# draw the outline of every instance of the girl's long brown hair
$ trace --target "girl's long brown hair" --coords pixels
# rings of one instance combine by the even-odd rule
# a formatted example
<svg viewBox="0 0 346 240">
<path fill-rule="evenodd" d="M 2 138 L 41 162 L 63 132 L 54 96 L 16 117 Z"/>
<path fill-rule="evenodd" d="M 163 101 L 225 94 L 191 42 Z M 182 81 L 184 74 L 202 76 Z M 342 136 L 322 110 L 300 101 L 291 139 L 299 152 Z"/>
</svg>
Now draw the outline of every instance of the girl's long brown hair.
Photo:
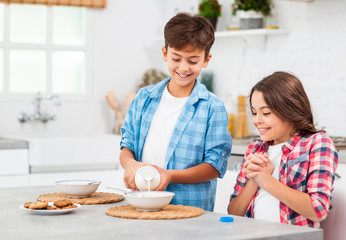
<svg viewBox="0 0 346 240">
<path fill-rule="evenodd" d="M 252 110 L 252 96 L 254 91 L 258 91 L 262 93 L 266 103 L 273 113 L 282 120 L 293 124 L 295 131 L 299 130 L 306 134 L 321 132 L 325 131 L 322 129 L 316 129 L 310 104 L 308 97 L 300 80 L 292 74 L 285 72 L 276 72 L 259 81 L 252 89 L 249 96 L 250 106 Z"/>
</svg>

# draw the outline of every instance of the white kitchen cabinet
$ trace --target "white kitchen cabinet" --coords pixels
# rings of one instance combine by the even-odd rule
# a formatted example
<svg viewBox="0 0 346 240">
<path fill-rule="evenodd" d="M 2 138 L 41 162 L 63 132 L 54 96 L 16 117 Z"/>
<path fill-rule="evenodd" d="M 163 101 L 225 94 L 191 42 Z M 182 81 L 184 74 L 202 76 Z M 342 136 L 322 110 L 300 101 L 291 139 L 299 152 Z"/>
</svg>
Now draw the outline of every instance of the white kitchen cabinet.
<svg viewBox="0 0 346 240">
<path fill-rule="evenodd" d="M 321 226 L 324 230 L 324 239 L 331 240 L 338 240 L 345 239 L 346 233 L 346 227 L 345 229 L 346 221 L 346 210 L 345 206 L 346 200 L 346 187 L 345 189 L 346 181 L 346 164 L 340 163 L 338 166 L 336 171 L 340 177 L 336 177 L 333 187 L 335 188 L 332 193 L 332 197 L 331 204 L 332 208 L 329 209 L 328 216 L 323 222 L 322 220 Z"/>
<path fill-rule="evenodd" d="M 9 140 L 0 146 L 0 150 L 8 148 L 15 148 L 19 151 L 25 148 L 24 152 L 21 153 L 23 158 L 20 158 L 19 155 L 11 157 L 18 160 L 14 163 L 18 164 L 11 163 L 12 169 L 21 169 L 21 174 L 24 167 L 20 168 L 19 165 L 25 163 L 30 173 L 62 172 L 67 171 L 83 171 L 92 170 L 90 171 L 115 169 L 119 167 L 120 144 L 121 136 L 114 134 L 77 135 L 62 134 L 50 135 L 36 135 L 18 135 L 6 136 Z M 22 145 L 12 146 L 10 141 L 14 141 L 22 143 Z M 11 161 L 6 161 L 7 170 Z M 0 174 L 2 174 L 2 169 Z M 2 159 L 1 155 L 0 160 Z"/>
<path fill-rule="evenodd" d="M 0 149 L 0 175 L 9 175 L 24 174 L 28 174 L 29 172 L 28 155 L 28 149 Z"/>
<path fill-rule="evenodd" d="M 28 142 L 28 156 L 30 168 L 30 173 L 58 172 L 59 171 L 69 171 L 104 170 L 115 169 L 119 166 L 120 144 L 121 136 L 114 134 L 100 134 L 98 135 L 88 135 L 82 136 L 66 135 L 44 136 L 46 135 L 28 136 L 17 136 L 17 140 L 19 137 Z"/>
<path fill-rule="evenodd" d="M 234 188 L 236 182 L 236 178 L 239 173 L 239 172 L 228 170 L 227 169 L 226 173 L 222 179 L 220 178 L 217 179 L 217 185 L 216 196 L 215 201 L 214 212 L 216 212 L 224 214 L 228 214 L 227 209 L 231 194 L 233 193 L 233 186 Z"/>
</svg>

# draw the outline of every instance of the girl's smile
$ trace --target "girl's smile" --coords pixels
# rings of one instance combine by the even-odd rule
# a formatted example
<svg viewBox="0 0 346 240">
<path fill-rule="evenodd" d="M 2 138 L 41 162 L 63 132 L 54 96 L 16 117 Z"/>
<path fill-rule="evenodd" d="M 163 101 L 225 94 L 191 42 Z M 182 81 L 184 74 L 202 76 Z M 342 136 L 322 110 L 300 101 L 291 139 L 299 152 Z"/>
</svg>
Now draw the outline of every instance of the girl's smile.
<svg viewBox="0 0 346 240">
<path fill-rule="evenodd" d="M 254 126 L 258 129 L 260 135 L 261 141 L 273 141 L 273 145 L 288 141 L 291 137 L 294 132 L 293 124 L 282 120 L 275 115 L 267 105 L 265 101 L 262 93 L 258 91 L 254 91 L 252 95 L 252 118 Z"/>
<path fill-rule="evenodd" d="M 270 128 L 258 128 L 259 133 L 262 135 L 266 133 L 266 132 L 270 130 Z"/>
</svg>

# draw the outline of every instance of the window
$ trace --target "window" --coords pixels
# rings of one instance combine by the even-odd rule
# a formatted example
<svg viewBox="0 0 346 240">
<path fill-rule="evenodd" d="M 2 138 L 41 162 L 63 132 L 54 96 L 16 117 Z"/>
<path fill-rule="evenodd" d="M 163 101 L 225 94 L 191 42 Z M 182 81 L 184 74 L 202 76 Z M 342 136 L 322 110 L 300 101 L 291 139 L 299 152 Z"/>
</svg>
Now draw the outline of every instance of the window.
<svg viewBox="0 0 346 240">
<path fill-rule="evenodd" d="M 88 84 L 86 74 L 88 54 L 86 40 L 86 9 L 82 7 L 48 6 L 42 5 L 11 4 L 0 4 L 0 95 L 7 95 L 34 94 L 38 92 L 47 93 L 82 95 L 87 93 Z"/>
<path fill-rule="evenodd" d="M 3 92 L 3 87 L 4 83 L 3 79 L 4 75 L 4 53 L 3 49 L 0 44 L 0 93 Z M 2 16 L 4 16 L 4 5 L 2 4 L 0 4 L 0 39 L 0 43 L 3 43 L 3 35 L 4 31 L 3 22 L 3 17 L 1 17 Z"/>
</svg>

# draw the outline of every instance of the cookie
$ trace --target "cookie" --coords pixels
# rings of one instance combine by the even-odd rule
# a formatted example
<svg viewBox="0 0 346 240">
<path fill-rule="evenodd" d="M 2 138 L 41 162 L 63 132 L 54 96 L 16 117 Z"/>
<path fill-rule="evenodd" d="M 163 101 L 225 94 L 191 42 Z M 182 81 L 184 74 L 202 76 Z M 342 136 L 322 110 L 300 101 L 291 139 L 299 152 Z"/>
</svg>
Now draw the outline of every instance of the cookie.
<svg viewBox="0 0 346 240">
<path fill-rule="evenodd" d="M 29 208 L 29 207 L 32 202 L 26 202 L 24 205 L 25 208 Z"/>
<path fill-rule="evenodd" d="M 70 205 L 73 203 L 68 199 L 61 199 L 63 200 L 58 200 L 53 202 L 53 205 L 59 208 L 62 208 Z"/>
<path fill-rule="evenodd" d="M 48 202 L 46 201 L 36 201 L 38 202 L 33 202 L 29 205 L 29 209 L 44 209 L 48 206 Z"/>
<path fill-rule="evenodd" d="M 71 205 L 70 205 L 60 208 L 63 209 L 68 209 L 73 208 L 77 208 L 77 205 L 73 204 Z"/>
<path fill-rule="evenodd" d="M 46 208 L 48 210 L 57 210 L 58 208 L 57 207 L 48 205 Z"/>
</svg>

